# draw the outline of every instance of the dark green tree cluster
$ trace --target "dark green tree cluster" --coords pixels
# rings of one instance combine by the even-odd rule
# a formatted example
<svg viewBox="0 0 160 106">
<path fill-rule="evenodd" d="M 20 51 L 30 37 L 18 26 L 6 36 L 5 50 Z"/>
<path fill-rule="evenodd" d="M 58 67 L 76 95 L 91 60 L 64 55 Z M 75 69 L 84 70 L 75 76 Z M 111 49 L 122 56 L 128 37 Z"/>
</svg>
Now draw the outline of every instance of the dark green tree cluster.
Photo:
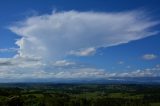
<svg viewBox="0 0 160 106">
<path fill-rule="evenodd" d="M 0 105 L 3 106 L 150 106 L 150 104 L 144 100 L 142 99 L 131 99 L 113 98 L 109 98 L 105 97 L 88 99 L 84 97 L 72 97 L 68 95 L 60 94 L 43 94 L 43 96 L 39 97 L 36 96 L 32 94 L 28 95 L 22 96 L 16 96 L 10 97 L 10 98 L 3 101 L 1 101 Z"/>
<path fill-rule="evenodd" d="M 160 87 L 158 84 L 157 86 L 153 85 L 103 85 L 72 85 L 47 85 L 40 84 L 36 85 L 32 84 L 28 86 L 24 84 L 14 87 L 0 87 L 0 106 L 154 106 L 151 104 L 159 104 L 160 102 Z M 155 105 L 158 106 L 160 105 Z"/>
</svg>

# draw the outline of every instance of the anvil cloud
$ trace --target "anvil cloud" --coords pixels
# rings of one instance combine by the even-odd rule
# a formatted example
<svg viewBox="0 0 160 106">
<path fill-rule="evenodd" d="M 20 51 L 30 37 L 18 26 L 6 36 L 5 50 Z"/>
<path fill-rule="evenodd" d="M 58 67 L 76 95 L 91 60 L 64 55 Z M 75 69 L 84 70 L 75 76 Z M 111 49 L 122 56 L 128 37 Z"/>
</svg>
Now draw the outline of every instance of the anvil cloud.
<svg viewBox="0 0 160 106">
<path fill-rule="evenodd" d="M 152 31 L 152 27 L 153 27 L 159 23 L 150 19 L 149 19 L 145 12 L 134 11 L 122 12 L 109 12 L 111 13 L 103 12 L 91 12 L 66 11 L 62 12 L 54 12 L 50 14 L 46 14 L 35 16 L 28 17 L 27 19 L 16 23 L 8 28 L 21 37 L 14 43 L 20 48 L 16 49 L 18 53 L 12 58 L 8 58 L 4 59 L 0 58 L 0 77 L 1 79 L 5 78 L 16 79 L 48 78 L 85 78 L 101 78 L 120 77 L 151 76 L 155 76 L 154 72 L 143 70 L 133 72 L 117 73 L 112 73 L 103 69 L 99 69 L 94 67 L 86 66 L 77 63 L 72 61 L 65 60 L 65 57 L 70 56 L 86 56 L 95 55 L 98 48 L 116 46 L 121 44 L 130 42 L 136 40 L 142 39 L 146 37 L 154 35 L 158 32 Z"/>
<path fill-rule="evenodd" d="M 127 43 L 131 41 L 141 39 L 155 34 L 157 32 L 151 31 L 151 28 L 157 24 L 157 22 L 151 20 L 142 12 L 135 11 L 125 12 L 110 13 L 90 12 L 67 11 L 65 12 L 54 12 L 51 14 L 46 14 L 37 16 L 33 16 L 23 21 L 19 22 L 11 27 L 9 28 L 14 32 L 22 37 L 15 43 L 19 46 L 19 56 L 30 56 L 39 57 L 45 60 L 55 60 L 60 59 L 68 55 L 83 56 L 93 55 L 96 51 L 97 48 L 104 47 L 108 47 L 122 44 L 123 43 Z"/>
</svg>

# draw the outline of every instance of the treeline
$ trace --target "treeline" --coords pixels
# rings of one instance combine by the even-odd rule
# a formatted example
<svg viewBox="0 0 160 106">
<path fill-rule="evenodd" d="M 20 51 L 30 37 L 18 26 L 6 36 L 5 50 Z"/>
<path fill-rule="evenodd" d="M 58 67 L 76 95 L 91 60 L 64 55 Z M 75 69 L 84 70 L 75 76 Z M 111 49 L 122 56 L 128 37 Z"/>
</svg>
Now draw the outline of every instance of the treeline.
<svg viewBox="0 0 160 106">
<path fill-rule="evenodd" d="M 15 96 L 8 98 L 6 98 L 0 101 L 0 106 L 150 106 L 150 103 L 148 101 L 141 99 L 133 99 L 115 98 L 111 98 L 105 97 L 88 99 L 83 97 L 70 97 L 69 95 L 59 94 L 44 94 L 41 96 L 31 95 L 19 96 Z"/>
<path fill-rule="evenodd" d="M 58 85 L 37 85 L 31 84 L 33 85 L 22 85 L 18 86 L 12 85 L 15 87 L 6 87 L 6 85 L 2 87 L 0 87 L 0 106 L 152 106 L 152 103 L 160 103 L 160 86 L 158 85 L 106 85 L 68 85 L 62 85 L 64 84 Z"/>
<path fill-rule="evenodd" d="M 149 95 L 151 96 L 144 96 L 144 98 L 135 99 L 127 98 L 111 98 L 103 96 L 101 97 L 94 97 L 90 98 L 84 97 L 77 97 L 66 94 L 61 94 L 57 93 L 53 94 L 49 94 L 45 93 L 47 94 L 37 94 L 19 95 L 17 97 L 17 95 L 6 97 L 2 97 L 1 95 L 0 102 L 0 106 L 151 106 L 150 103 L 155 102 L 159 102 L 160 100 L 160 96 L 154 97 L 156 96 Z"/>
</svg>

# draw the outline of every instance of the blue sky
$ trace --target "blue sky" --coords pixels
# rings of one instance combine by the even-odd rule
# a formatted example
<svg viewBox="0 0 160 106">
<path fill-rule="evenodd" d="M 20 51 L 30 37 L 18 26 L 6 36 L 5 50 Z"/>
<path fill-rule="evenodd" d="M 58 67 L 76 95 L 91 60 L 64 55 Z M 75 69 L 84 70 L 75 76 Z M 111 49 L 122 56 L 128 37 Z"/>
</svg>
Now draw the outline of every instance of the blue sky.
<svg viewBox="0 0 160 106">
<path fill-rule="evenodd" d="M 37 81 L 41 79 L 49 79 L 53 80 L 57 78 L 75 79 L 96 78 L 103 78 L 108 79 L 112 77 L 159 77 L 160 73 L 160 39 L 159 28 L 160 8 L 159 10 L 160 0 L 118 0 L 66 0 L 23 0 L 2 0 L 0 3 L 0 11 L 1 15 L 0 22 L 0 78 L 3 83 L 4 80 L 11 81 L 11 80 L 18 81 L 27 81 L 30 79 L 37 79 Z"/>
</svg>

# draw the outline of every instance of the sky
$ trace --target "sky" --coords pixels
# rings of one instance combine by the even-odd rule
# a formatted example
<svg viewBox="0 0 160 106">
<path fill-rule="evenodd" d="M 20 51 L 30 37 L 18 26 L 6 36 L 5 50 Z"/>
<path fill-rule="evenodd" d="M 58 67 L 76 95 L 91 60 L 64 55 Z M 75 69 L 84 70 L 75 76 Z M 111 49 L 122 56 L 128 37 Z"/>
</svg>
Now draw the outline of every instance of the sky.
<svg viewBox="0 0 160 106">
<path fill-rule="evenodd" d="M 81 80 L 110 79 L 136 78 L 138 77 L 142 78 L 147 77 L 160 77 L 160 34 L 159 30 L 160 28 L 160 7 L 159 9 L 160 1 L 158 0 L 81 0 L 31 0 L 0 0 L 0 15 L 1 13 L 0 22 L 0 82 L 17 82 L 40 81 L 50 81 Z"/>
</svg>

